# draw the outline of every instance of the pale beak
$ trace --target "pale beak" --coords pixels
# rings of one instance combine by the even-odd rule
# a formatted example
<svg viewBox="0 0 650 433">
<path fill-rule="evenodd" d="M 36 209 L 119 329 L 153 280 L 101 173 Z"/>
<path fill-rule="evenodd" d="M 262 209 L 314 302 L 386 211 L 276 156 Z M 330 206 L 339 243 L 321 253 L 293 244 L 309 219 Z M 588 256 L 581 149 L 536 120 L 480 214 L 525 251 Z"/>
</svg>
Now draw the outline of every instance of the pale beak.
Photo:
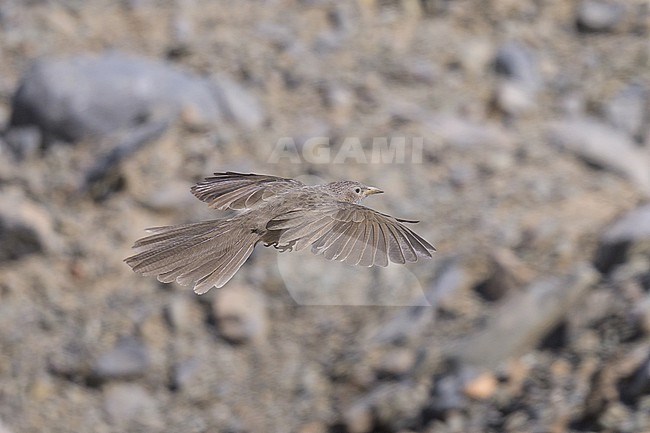
<svg viewBox="0 0 650 433">
<path fill-rule="evenodd" d="M 379 194 L 384 193 L 384 191 L 380 189 L 373 187 L 367 187 L 366 193 L 367 197 L 368 195 Z"/>
</svg>

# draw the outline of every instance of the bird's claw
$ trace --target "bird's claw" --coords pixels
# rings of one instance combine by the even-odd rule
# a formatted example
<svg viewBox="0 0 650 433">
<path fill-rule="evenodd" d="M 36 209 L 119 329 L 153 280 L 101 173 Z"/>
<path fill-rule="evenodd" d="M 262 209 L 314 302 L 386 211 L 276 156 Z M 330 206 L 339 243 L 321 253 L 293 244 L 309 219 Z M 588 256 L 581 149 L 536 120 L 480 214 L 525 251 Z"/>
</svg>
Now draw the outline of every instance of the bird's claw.
<svg viewBox="0 0 650 433">
<path fill-rule="evenodd" d="M 264 247 L 268 247 L 272 246 L 276 249 L 282 253 L 288 251 L 293 251 L 293 248 L 296 242 L 292 241 L 285 245 L 280 245 L 276 242 L 270 243 L 266 243 Z"/>
</svg>

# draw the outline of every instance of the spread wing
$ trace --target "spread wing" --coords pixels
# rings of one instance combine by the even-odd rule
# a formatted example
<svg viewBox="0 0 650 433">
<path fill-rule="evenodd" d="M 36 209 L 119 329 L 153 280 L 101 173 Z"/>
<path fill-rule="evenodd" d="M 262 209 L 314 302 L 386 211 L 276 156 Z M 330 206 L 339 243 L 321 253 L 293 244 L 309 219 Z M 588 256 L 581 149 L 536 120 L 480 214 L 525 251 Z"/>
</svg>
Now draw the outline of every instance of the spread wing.
<svg viewBox="0 0 650 433">
<path fill-rule="evenodd" d="M 296 180 L 267 175 L 247 174 L 232 172 L 224 173 L 217 173 L 192 187 L 191 192 L 199 199 L 207 203 L 212 208 L 222 210 L 230 209 L 239 210 L 251 208 L 257 203 L 293 188 L 305 185 Z"/>
<path fill-rule="evenodd" d="M 267 225 L 267 229 L 279 231 L 279 244 L 288 244 L 299 250 L 311 245 L 313 254 L 322 254 L 326 259 L 342 261 L 348 264 L 366 266 L 387 266 L 389 262 L 403 264 L 407 262 L 416 262 L 419 257 L 431 258 L 435 248 L 424 239 L 407 227 L 401 222 L 407 222 L 356 204 L 335 201 L 289 212 L 272 219 Z"/>
</svg>

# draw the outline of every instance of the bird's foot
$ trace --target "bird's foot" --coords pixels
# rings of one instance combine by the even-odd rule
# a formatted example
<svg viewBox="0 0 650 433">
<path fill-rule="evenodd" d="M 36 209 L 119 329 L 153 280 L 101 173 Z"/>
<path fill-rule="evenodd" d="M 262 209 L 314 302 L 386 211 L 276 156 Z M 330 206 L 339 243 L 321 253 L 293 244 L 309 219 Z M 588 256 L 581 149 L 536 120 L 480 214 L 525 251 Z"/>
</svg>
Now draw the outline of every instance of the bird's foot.
<svg viewBox="0 0 650 433">
<path fill-rule="evenodd" d="M 276 242 L 269 243 L 265 243 L 265 247 L 269 247 L 271 246 L 273 247 L 282 253 L 283 252 L 289 251 L 293 251 L 293 247 L 295 246 L 296 241 L 292 241 L 287 244 L 283 245 L 281 245 Z"/>
</svg>

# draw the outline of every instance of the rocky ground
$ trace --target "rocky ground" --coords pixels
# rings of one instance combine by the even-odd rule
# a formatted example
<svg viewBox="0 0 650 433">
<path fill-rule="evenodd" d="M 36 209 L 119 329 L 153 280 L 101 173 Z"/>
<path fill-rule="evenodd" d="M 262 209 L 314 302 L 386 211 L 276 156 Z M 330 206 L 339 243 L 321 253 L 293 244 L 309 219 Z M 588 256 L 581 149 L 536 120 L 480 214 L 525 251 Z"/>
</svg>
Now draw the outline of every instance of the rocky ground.
<svg viewBox="0 0 650 433">
<path fill-rule="evenodd" d="M 645 0 L 607 1 L 460 0 L 204 2 L 199 0 L 58 2 L 5 0 L 0 3 L 0 313 L 0 432 L 138 431 L 147 432 L 635 432 L 650 431 L 650 4 Z M 356 269 L 303 252 L 282 254 L 260 247 L 228 286 L 199 297 L 188 288 L 133 274 L 122 261 L 146 227 L 200 220 L 216 216 L 189 193 L 190 185 L 213 172 L 229 170 L 266 173 L 309 180 L 356 179 L 388 192 L 367 200 L 366 205 L 402 217 L 422 220 L 415 229 L 439 249 L 434 260 L 383 269 Z M 377 137 L 403 137 L 407 145 L 404 162 L 373 160 L 372 145 Z M 331 156 L 318 159 L 309 150 L 312 137 L 328 137 Z"/>
</svg>

